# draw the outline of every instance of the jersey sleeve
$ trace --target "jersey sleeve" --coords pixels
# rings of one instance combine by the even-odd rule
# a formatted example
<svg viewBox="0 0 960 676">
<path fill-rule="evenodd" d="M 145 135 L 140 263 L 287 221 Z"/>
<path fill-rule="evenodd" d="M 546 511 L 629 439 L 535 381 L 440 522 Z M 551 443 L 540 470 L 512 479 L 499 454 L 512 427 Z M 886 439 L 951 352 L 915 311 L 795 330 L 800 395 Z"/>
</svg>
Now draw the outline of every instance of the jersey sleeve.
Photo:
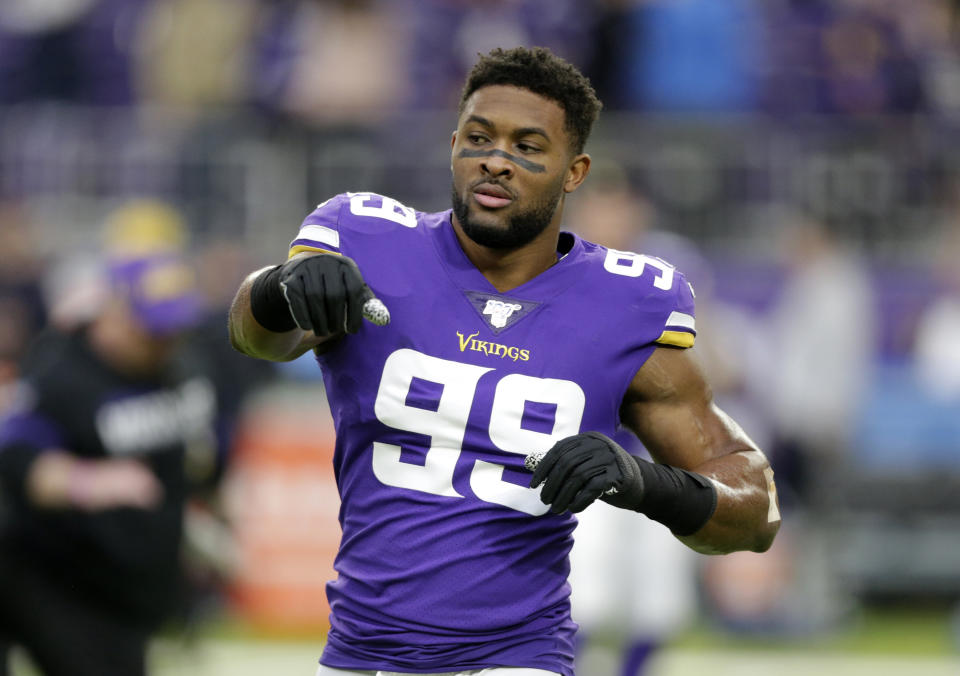
<svg viewBox="0 0 960 676">
<path fill-rule="evenodd" d="M 348 194 L 341 194 L 327 200 L 316 207 L 304 220 L 296 236 L 289 245 L 288 258 L 302 252 L 334 253 L 341 254 L 340 217 L 341 211 L 348 199 Z"/>
<path fill-rule="evenodd" d="M 694 293 L 691 285 L 679 271 L 674 270 L 674 286 L 670 293 L 664 313 L 666 317 L 659 337 L 655 340 L 656 344 L 684 348 L 689 348 L 694 345 L 696 334 Z"/>
<path fill-rule="evenodd" d="M 348 240 L 354 243 L 368 235 L 381 235 L 390 228 L 411 229 L 418 227 L 417 211 L 389 197 L 369 192 L 350 192 L 340 194 L 319 205 L 304 221 L 295 239 L 290 243 L 288 258 L 303 251 L 352 255 Z"/>
<path fill-rule="evenodd" d="M 694 291 L 684 275 L 669 263 L 657 257 L 631 252 L 599 247 L 599 254 L 604 257 L 603 267 L 607 275 L 604 279 L 606 288 L 615 289 L 618 295 L 615 301 L 620 307 L 627 308 L 626 319 L 632 342 L 636 345 L 662 345 L 690 349 L 694 344 L 696 335 Z"/>
</svg>

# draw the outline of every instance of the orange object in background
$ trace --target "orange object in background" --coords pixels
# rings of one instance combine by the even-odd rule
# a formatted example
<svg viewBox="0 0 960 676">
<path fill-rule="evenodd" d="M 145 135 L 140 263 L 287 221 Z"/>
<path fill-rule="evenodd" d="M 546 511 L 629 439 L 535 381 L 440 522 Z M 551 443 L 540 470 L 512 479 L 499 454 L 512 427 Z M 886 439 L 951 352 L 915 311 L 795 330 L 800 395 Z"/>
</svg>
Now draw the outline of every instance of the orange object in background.
<svg viewBox="0 0 960 676">
<path fill-rule="evenodd" d="M 258 630 L 283 633 L 327 633 L 329 610 L 324 585 L 335 576 L 333 564 L 340 536 L 338 519 L 339 499 L 332 468 L 334 431 L 325 399 L 312 391 L 291 396 L 286 391 L 255 406 L 245 415 L 234 445 L 234 455 L 224 488 L 225 509 L 232 524 L 239 563 L 228 593 L 240 618 Z"/>
</svg>

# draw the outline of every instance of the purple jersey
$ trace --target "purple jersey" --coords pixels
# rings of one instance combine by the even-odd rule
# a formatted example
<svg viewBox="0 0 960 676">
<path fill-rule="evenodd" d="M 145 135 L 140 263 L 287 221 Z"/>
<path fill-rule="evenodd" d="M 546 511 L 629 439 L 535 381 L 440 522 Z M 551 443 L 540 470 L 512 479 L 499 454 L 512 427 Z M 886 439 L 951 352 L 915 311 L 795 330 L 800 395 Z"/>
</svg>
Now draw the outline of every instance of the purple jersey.
<svg viewBox="0 0 960 676">
<path fill-rule="evenodd" d="M 568 556 L 575 516 L 549 514 L 522 463 L 527 452 L 547 450 L 558 440 L 585 430 L 615 434 L 621 401 L 633 376 L 658 344 L 690 347 L 694 338 L 693 293 L 681 274 L 657 258 L 606 249 L 562 232 L 566 255 L 550 269 L 507 293 L 499 293 L 469 261 L 457 241 L 449 211 L 427 215 L 372 193 L 347 193 L 323 203 L 305 220 L 290 252 L 325 250 L 353 257 L 373 291 L 388 306 L 393 319 L 386 328 L 367 324 L 319 357 L 337 434 L 334 464 L 341 497 L 342 540 L 335 565 L 339 577 L 328 585 L 332 625 L 321 662 L 331 667 L 420 673 L 499 666 L 532 667 L 572 675 L 574 625 L 569 615 Z"/>
</svg>

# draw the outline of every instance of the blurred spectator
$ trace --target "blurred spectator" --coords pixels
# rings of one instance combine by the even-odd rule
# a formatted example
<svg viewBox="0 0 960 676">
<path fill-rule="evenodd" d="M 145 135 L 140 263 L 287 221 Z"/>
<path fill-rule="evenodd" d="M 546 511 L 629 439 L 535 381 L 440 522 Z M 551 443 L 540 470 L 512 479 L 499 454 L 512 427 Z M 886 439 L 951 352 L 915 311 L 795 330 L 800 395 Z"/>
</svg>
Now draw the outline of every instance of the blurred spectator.
<svg viewBox="0 0 960 676">
<path fill-rule="evenodd" d="M 282 112 L 315 123 L 355 124 L 380 120 L 401 98 L 408 83 L 404 67 L 407 61 L 405 51 L 410 41 L 405 30 L 406 4 L 381 0 L 272 0 L 261 2 L 253 61 L 253 99 L 267 110 Z"/>
<path fill-rule="evenodd" d="M 109 214 L 104 227 L 104 247 L 111 259 L 118 261 L 136 260 L 147 255 L 171 255 L 186 258 L 193 248 L 193 257 L 190 262 L 196 276 L 198 309 L 196 321 L 179 345 L 175 359 L 183 372 L 205 375 L 213 384 L 216 392 L 218 416 L 216 422 L 216 453 L 210 456 L 188 455 L 187 469 L 196 488 L 203 488 L 210 498 L 228 464 L 235 425 L 248 395 L 273 377 L 275 369 L 273 364 L 246 359 L 230 347 L 223 317 L 232 301 L 235 288 L 253 265 L 244 249 L 231 241 L 215 241 L 197 250 L 189 240 L 189 231 L 181 213 L 171 204 L 160 200 L 141 198 L 122 203 Z"/>
<path fill-rule="evenodd" d="M 144 14 L 137 33 L 136 64 L 139 92 L 145 102 L 184 107 L 190 109 L 241 103 L 245 98 L 248 90 L 249 44 L 256 26 L 257 0 L 165 0 L 151 3 Z"/>
<path fill-rule="evenodd" d="M 765 398 L 770 406 L 778 437 L 770 459 L 783 487 L 790 487 L 806 506 L 825 507 L 825 501 L 836 489 L 850 454 L 850 439 L 875 359 L 876 335 L 873 292 L 867 270 L 859 258 L 841 244 L 835 231 L 809 214 L 785 225 L 783 243 L 789 275 L 771 316 Z"/>
<path fill-rule="evenodd" d="M 102 229 L 100 244 L 104 255 L 110 260 L 117 262 L 133 261 L 158 255 L 183 255 L 187 244 L 185 226 L 179 213 L 164 202 L 138 198 L 124 203 L 109 213 Z M 50 322 L 57 329 L 69 332 L 90 321 L 101 311 L 110 287 L 104 282 L 103 262 L 100 256 L 81 250 L 72 250 L 69 255 L 52 260 L 45 271 L 43 282 L 43 293 L 45 302 L 49 308 Z"/>
<path fill-rule="evenodd" d="M 113 260 L 136 260 L 146 255 L 171 255 L 185 258 L 192 252 L 191 265 L 196 274 L 198 310 L 196 321 L 185 333 L 170 361 L 177 372 L 201 377 L 211 384 L 216 406 L 210 443 L 188 446 L 184 460 L 184 468 L 190 491 L 190 500 L 186 510 L 183 570 L 185 583 L 177 618 L 188 637 L 209 612 L 218 610 L 223 601 L 223 590 L 235 564 L 231 529 L 220 503 L 220 485 L 232 458 L 236 430 L 248 398 L 275 377 L 276 371 L 272 363 L 248 359 L 230 347 L 224 318 L 235 289 L 252 265 L 247 252 L 233 241 L 216 241 L 198 249 L 190 242 L 188 227 L 180 211 L 171 204 L 160 200 L 141 198 L 122 203 L 109 214 L 104 227 L 104 247 Z"/>
<path fill-rule="evenodd" d="M 6 509 L 0 528 L 0 644 L 22 645 L 45 675 L 135 676 L 143 673 L 147 638 L 179 600 L 179 557 L 184 503 L 188 489 L 184 471 L 185 456 L 200 447 L 211 447 L 216 404 L 212 383 L 202 376 L 177 373 L 172 360 L 183 332 L 197 322 L 199 306 L 191 272 L 184 262 L 167 254 L 112 263 L 105 272 L 103 303 L 90 321 L 70 330 L 52 329 L 38 340 L 26 362 L 21 398 L 0 423 L 0 496 Z"/>
<path fill-rule="evenodd" d="M 960 258 L 960 207 L 955 207 L 951 221 L 940 237 L 935 260 L 935 273 L 940 283 L 941 292 L 929 305 L 920 318 L 915 339 L 915 366 L 921 386 L 931 395 L 941 401 L 954 401 L 960 403 L 960 314 L 960 269 L 956 263 Z"/>
<path fill-rule="evenodd" d="M 818 113 L 852 115 L 869 115 L 918 112 L 924 109 L 926 101 L 922 75 L 915 59 L 905 48 L 900 27 L 883 7 L 884 3 L 819 0 L 781 0 L 768 13 L 767 37 L 769 60 L 764 107 L 773 113 L 792 114 Z"/>
<path fill-rule="evenodd" d="M 597 13 L 594 3 L 580 0 L 419 0 L 405 4 L 413 22 L 412 51 L 406 83 L 407 104 L 412 107 L 426 109 L 447 109 L 455 107 L 465 75 L 474 62 L 478 53 L 485 53 L 495 47 L 543 46 L 588 72 L 594 50 L 593 31 Z"/>
<path fill-rule="evenodd" d="M 763 445 L 769 451 L 788 527 L 781 532 L 777 545 L 761 558 L 745 554 L 704 561 L 703 595 L 710 613 L 725 626 L 736 631 L 759 634 L 833 631 L 849 615 L 851 588 L 841 580 L 829 536 L 833 516 L 851 476 L 854 453 L 852 443 L 876 360 L 877 334 L 874 293 L 868 270 L 856 253 L 845 246 L 836 230 L 809 213 L 787 213 L 773 223 L 780 229 L 786 279 L 765 323 L 755 320 L 739 325 L 740 345 L 731 340 L 726 349 L 741 355 L 756 375 L 751 380 L 755 393 L 752 402 L 771 423 L 771 440 Z"/>
<path fill-rule="evenodd" d="M 44 100 L 57 100 L 96 105 L 119 105 L 132 103 L 134 99 L 131 68 L 131 53 L 139 12 L 150 0 L 48 0 L 42 3 L 31 0 L 5 0 L 0 6 L 0 103 L 8 104 Z"/>
</svg>

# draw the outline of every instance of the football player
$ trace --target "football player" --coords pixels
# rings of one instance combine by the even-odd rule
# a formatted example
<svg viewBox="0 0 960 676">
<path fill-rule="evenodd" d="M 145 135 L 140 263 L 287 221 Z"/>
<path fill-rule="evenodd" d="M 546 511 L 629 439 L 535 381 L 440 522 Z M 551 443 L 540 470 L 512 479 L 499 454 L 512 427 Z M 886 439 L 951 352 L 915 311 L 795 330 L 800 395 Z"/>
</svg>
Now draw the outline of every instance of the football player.
<svg viewBox="0 0 960 676">
<path fill-rule="evenodd" d="M 451 142 L 452 210 L 424 214 L 385 196 L 361 191 L 331 197 L 307 217 L 291 244 L 287 262 L 252 273 L 238 290 L 229 318 L 233 346 L 256 358 L 287 361 L 313 349 L 322 371 L 337 434 L 334 464 L 341 497 L 342 538 L 335 565 L 339 577 L 327 585 L 332 624 L 318 674 L 437 673 L 531 676 L 572 675 L 575 625 L 570 618 L 567 558 L 577 514 L 597 500 L 646 515 L 698 552 L 765 551 L 780 526 L 771 468 L 762 452 L 713 402 L 708 384 L 687 351 L 695 341 L 694 293 L 680 272 L 657 258 L 601 247 L 560 229 L 564 200 L 586 180 L 592 160 L 583 149 L 601 105 L 587 79 L 574 67 L 541 48 L 496 50 L 480 58 L 466 80 Z M 657 462 L 632 457 L 610 438 L 622 424 L 635 431 Z"/>
</svg>

